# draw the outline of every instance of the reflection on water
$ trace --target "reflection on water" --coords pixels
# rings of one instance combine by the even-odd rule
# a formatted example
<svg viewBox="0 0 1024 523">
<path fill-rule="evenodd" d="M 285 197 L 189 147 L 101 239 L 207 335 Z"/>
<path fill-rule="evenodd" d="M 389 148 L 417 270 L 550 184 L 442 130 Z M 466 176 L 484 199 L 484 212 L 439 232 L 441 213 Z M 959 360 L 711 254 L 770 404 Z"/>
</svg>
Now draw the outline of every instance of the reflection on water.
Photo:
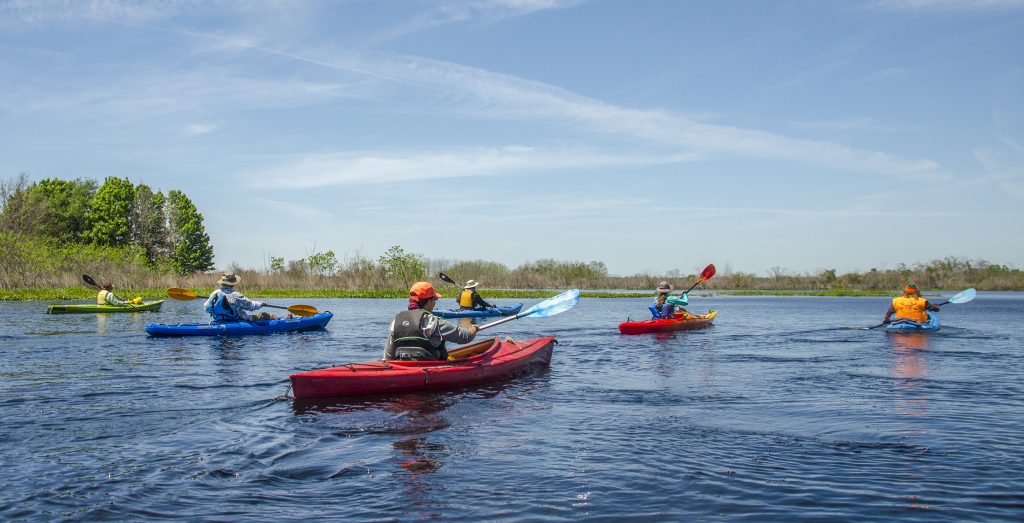
<svg viewBox="0 0 1024 523">
<path fill-rule="evenodd" d="M 911 416 L 921 416 L 927 414 L 928 410 L 927 398 L 924 394 L 922 379 L 927 377 L 927 362 L 926 358 L 929 341 L 933 334 L 913 333 L 890 333 L 887 337 L 892 348 L 893 366 L 893 376 L 899 379 L 897 386 L 901 395 L 902 408 L 898 410 L 899 414 Z"/>
</svg>

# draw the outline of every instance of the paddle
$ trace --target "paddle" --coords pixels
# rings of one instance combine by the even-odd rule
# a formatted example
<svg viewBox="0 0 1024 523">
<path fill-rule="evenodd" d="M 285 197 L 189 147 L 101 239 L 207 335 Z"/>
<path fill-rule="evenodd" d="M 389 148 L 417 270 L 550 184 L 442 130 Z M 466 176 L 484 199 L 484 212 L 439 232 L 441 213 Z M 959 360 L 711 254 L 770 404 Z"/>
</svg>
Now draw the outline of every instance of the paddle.
<svg viewBox="0 0 1024 523">
<path fill-rule="evenodd" d="M 958 304 L 970 302 L 976 297 L 976 290 L 973 288 L 968 288 L 956 294 L 949 299 L 935 305 L 938 307 L 948 304 Z M 885 325 L 888 323 L 884 322 L 870 327 L 865 327 L 864 330 L 871 330 Z"/>
<path fill-rule="evenodd" d="M 92 278 L 88 275 L 83 274 L 82 277 L 83 281 L 88 284 L 99 289 L 103 288 Z"/>
<path fill-rule="evenodd" d="M 265 307 L 287 310 L 296 316 L 307 317 L 314 316 L 319 312 L 316 307 L 308 305 L 303 305 L 299 304 L 285 307 L 263 303 Z M 198 298 L 208 298 L 208 296 L 200 296 L 188 289 L 180 288 L 171 288 L 167 290 L 168 296 L 173 299 L 183 301 L 189 301 Z"/>
<path fill-rule="evenodd" d="M 699 284 L 705 281 L 709 280 L 714 276 L 716 272 L 716 267 L 712 264 L 708 264 L 705 268 L 700 275 L 699 279 L 688 289 L 681 294 L 684 295 L 691 291 Z"/>
<path fill-rule="evenodd" d="M 462 287 L 451 278 L 443 272 L 439 272 L 439 276 L 442 280 L 447 282 L 461 289 Z"/>
<path fill-rule="evenodd" d="M 572 308 L 578 303 L 580 296 L 580 291 L 577 289 L 572 289 L 538 303 L 523 312 L 480 326 L 477 331 L 486 329 L 510 321 L 529 316 L 540 317 L 546 317 L 555 315 L 566 311 Z"/>
</svg>

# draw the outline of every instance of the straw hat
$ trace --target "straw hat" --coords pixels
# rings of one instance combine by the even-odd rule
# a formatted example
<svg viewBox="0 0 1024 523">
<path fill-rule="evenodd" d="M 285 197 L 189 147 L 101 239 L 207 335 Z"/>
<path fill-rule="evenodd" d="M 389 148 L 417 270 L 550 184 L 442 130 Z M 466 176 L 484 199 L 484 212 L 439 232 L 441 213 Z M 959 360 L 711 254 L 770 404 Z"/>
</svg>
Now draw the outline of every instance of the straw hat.
<svg viewBox="0 0 1024 523">
<path fill-rule="evenodd" d="M 217 283 L 220 285 L 225 286 L 233 287 L 237 285 L 240 281 L 240 277 L 236 275 L 232 272 L 224 272 L 220 278 Z"/>
<path fill-rule="evenodd" d="M 673 286 L 666 281 L 661 281 L 655 292 L 666 293 L 670 292 L 674 289 Z"/>
<path fill-rule="evenodd" d="M 465 289 L 469 289 L 476 288 L 479 284 L 478 282 L 472 279 L 471 279 L 466 282 L 466 283 L 464 287 Z"/>
</svg>

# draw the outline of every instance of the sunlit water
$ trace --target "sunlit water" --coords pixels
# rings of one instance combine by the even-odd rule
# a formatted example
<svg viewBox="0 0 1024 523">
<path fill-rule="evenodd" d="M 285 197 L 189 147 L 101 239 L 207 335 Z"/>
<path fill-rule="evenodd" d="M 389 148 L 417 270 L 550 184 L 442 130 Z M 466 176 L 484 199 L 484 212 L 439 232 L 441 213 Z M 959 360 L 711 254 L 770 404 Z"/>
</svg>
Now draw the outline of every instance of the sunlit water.
<svg viewBox="0 0 1024 523">
<path fill-rule="evenodd" d="M 163 518 L 236 520 L 564 520 L 931 521 L 1024 521 L 1024 332 L 1021 327 L 1024 295 L 981 293 L 974 302 L 943 307 L 943 330 L 931 335 L 896 335 L 858 328 L 878 324 L 888 303 L 883 298 L 692 298 L 691 312 L 721 311 L 712 329 L 664 335 L 621 336 L 615 326 L 628 317 L 643 319 L 649 299 L 583 299 L 576 309 L 551 318 L 517 320 L 489 331 L 518 339 L 554 334 L 559 338 L 550 369 L 493 386 L 389 398 L 301 402 L 287 398 L 289 373 L 379 357 L 388 321 L 404 304 L 399 300 L 275 300 L 283 304 L 308 303 L 338 314 L 326 331 L 223 339 L 146 338 L 145 323 L 201 321 L 201 304 L 168 301 L 162 313 L 46 316 L 44 302 L 0 302 L 0 482 L 0 520 L 74 520 Z"/>
</svg>

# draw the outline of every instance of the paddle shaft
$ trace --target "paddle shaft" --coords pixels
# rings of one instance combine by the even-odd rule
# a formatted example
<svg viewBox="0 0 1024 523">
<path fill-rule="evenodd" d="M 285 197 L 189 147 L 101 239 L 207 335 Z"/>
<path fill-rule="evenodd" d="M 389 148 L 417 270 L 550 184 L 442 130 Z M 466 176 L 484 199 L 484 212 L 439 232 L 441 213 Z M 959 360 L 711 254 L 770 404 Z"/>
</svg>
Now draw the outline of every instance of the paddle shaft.
<svg viewBox="0 0 1024 523">
<path fill-rule="evenodd" d="M 716 270 L 713 264 L 709 264 L 702 272 L 698 280 L 688 289 L 681 294 L 686 295 L 702 282 L 709 280 L 715 275 Z"/>
<path fill-rule="evenodd" d="M 263 307 L 275 308 L 278 309 L 289 310 L 289 307 L 285 306 L 279 306 L 265 303 L 264 302 Z M 194 299 L 208 299 L 208 296 L 204 296 L 196 295 Z"/>
</svg>

